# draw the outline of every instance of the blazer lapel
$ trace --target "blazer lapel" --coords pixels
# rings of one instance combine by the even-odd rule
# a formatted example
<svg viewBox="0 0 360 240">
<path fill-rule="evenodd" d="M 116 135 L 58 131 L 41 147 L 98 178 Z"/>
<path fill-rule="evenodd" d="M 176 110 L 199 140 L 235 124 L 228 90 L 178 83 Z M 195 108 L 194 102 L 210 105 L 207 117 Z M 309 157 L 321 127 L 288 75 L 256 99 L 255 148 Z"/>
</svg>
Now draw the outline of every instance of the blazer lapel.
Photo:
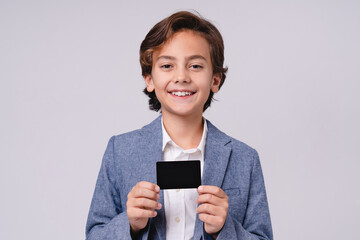
<svg viewBox="0 0 360 240">
<path fill-rule="evenodd" d="M 226 145 L 231 142 L 231 138 L 219 130 L 207 120 L 208 131 L 205 148 L 204 162 L 204 166 L 202 180 L 202 185 L 208 185 L 217 186 L 221 188 L 231 152 L 231 147 Z M 197 216 L 194 232 L 194 239 L 199 239 L 202 237 L 203 229 L 203 222 L 199 220 L 198 215 Z"/>
<path fill-rule="evenodd" d="M 221 187 L 228 163 L 231 151 L 231 147 L 226 145 L 232 140 L 227 135 L 220 131 L 213 125 L 207 120 L 208 126 L 208 131 L 205 149 L 204 165 L 202 181 L 202 185 L 211 185 Z"/>
<path fill-rule="evenodd" d="M 157 183 L 156 174 L 156 162 L 162 161 L 162 136 L 161 115 L 148 125 L 147 125 L 142 128 L 142 135 L 143 137 L 141 146 L 145 149 L 141 149 L 140 163 L 141 162 L 147 165 L 141 167 L 147 170 L 144 178 L 153 183 Z M 158 234 L 159 239 L 165 239 L 165 232 L 166 228 L 164 204 L 164 197 L 162 189 L 160 192 L 160 197 L 159 201 L 163 207 L 159 210 L 157 210 L 157 217 L 151 219 L 152 223 L 155 227 L 156 231 Z M 145 158 L 149 161 L 144 161 Z"/>
</svg>

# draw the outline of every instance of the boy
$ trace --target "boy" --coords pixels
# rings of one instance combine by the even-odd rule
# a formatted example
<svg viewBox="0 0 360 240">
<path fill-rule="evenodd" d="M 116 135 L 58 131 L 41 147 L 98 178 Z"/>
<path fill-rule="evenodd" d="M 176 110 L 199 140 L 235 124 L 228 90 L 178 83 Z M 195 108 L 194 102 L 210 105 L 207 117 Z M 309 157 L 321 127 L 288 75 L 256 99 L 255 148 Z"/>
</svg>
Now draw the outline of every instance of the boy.
<svg viewBox="0 0 360 240">
<path fill-rule="evenodd" d="M 272 239 L 272 231 L 262 172 L 257 152 L 248 146 L 224 134 L 201 116 L 210 105 L 214 95 L 224 83 L 227 69 L 223 67 L 224 59 L 224 48 L 221 34 L 211 23 L 194 14 L 187 12 L 177 12 L 155 25 L 146 36 L 140 47 L 140 61 L 146 85 L 144 92 L 149 96 L 150 109 L 157 111 L 161 110 L 162 115 L 148 125 L 139 130 L 112 137 L 105 152 L 89 214 L 86 229 L 87 239 L 231 239 Z M 169 160 L 185 160 L 200 159 L 202 172 L 202 185 L 197 189 L 160 190 L 156 183 L 155 162 Z"/>
</svg>

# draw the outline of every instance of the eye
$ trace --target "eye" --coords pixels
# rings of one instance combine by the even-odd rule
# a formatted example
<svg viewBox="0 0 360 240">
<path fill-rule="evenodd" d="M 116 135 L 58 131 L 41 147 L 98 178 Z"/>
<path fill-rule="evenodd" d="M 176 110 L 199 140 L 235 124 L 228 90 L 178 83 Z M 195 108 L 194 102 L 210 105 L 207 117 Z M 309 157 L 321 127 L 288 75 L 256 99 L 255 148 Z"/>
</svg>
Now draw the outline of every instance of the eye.
<svg viewBox="0 0 360 240">
<path fill-rule="evenodd" d="M 199 70 L 203 68 L 203 66 L 196 64 L 194 64 L 189 67 L 196 70 Z"/>
<path fill-rule="evenodd" d="M 164 64 L 159 67 L 166 70 L 173 68 L 172 67 L 172 65 L 168 64 Z"/>
</svg>

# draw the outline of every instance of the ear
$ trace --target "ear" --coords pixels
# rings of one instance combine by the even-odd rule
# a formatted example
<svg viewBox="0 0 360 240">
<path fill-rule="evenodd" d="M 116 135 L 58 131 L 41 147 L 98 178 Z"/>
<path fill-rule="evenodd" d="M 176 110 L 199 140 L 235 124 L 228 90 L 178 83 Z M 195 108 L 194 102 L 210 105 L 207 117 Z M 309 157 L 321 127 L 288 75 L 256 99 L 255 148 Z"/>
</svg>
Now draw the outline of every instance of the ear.
<svg viewBox="0 0 360 240">
<path fill-rule="evenodd" d="M 146 75 L 145 74 L 144 78 L 147 88 L 148 93 L 149 92 L 153 92 L 155 87 L 154 86 L 152 78 L 150 74 Z"/>
<path fill-rule="evenodd" d="M 221 84 L 222 75 L 221 73 L 217 73 L 213 75 L 211 86 L 211 90 L 214 94 L 215 93 L 219 91 L 220 82 Z"/>
</svg>

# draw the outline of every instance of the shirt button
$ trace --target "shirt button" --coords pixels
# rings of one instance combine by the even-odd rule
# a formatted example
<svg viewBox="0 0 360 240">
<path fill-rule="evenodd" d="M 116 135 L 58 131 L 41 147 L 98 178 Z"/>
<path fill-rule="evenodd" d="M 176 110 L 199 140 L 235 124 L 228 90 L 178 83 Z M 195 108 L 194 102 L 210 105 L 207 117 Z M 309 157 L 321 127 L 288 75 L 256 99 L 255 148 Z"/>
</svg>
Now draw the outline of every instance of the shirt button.
<svg viewBox="0 0 360 240">
<path fill-rule="evenodd" d="M 175 219 L 175 222 L 179 223 L 180 222 L 180 218 L 179 217 L 175 217 L 174 221 Z"/>
</svg>

